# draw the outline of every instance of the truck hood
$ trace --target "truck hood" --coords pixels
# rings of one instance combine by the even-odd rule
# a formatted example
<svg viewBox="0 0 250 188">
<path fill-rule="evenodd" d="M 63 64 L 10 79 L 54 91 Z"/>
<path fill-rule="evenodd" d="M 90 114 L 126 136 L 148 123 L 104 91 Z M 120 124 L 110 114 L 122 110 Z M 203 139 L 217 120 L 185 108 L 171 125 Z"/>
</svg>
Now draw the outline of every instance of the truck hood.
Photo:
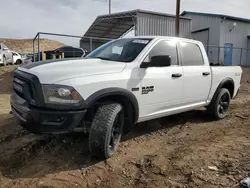
<svg viewBox="0 0 250 188">
<path fill-rule="evenodd" d="M 76 77 L 80 77 L 96 75 L 105 74 L 116 73 L 120 72 L 126 67 L 126 63 L 119 62 L 109 61 L 98 59 L 86 59 L 80 58 L 82 59 L 70 59 L 42 61 L 35 63 L 31 63 L 18 68 L 19 70 L 32 74 L 36 75 L 39 79 L 41 83 L 46 84 L 51 84 L 64 80 Z"/>
</svg>

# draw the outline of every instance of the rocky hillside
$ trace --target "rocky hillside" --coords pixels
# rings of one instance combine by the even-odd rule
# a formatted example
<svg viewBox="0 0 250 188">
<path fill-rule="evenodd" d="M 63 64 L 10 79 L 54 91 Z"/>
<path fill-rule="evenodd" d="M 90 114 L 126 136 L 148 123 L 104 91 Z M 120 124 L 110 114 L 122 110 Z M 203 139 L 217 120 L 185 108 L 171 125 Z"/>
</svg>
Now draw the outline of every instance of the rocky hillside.
<svg viewBox="0 0 250 188">
<path fill-rule="evenodd" d="M 33 52 L 32 43 L 33 39 L 10 39 L 0 38 L 0 43 L 3 43 L 11 50 L 24 53 L 31 53 Z M 66 44 L 61 43 L 57 41 L 46 39 L 40 39 L 40 45 L 41 51 L 53 50 L 60 47 L 64 46 Z M 37 48 L 37 40 L 36 42 L 36 50 Z"/>
</svg>

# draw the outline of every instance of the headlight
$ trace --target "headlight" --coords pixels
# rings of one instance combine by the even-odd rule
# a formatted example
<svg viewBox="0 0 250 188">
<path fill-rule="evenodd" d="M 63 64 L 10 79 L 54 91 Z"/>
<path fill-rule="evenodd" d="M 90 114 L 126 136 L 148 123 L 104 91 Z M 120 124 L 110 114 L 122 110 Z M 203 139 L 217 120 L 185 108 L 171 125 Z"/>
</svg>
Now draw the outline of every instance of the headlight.
<svg viewBox="0 0 250 188">
<path fill-rule="evenodd" d="M 45 102 L 45 103 L 50 104 L 66 104 L 64 105 L 71 104 L 78 104 L 81 100 L 82 102 L 82 98 L 80 95 L 74 88 L 69 86 L 55 85 L 42 85 Z"/>
</svg>

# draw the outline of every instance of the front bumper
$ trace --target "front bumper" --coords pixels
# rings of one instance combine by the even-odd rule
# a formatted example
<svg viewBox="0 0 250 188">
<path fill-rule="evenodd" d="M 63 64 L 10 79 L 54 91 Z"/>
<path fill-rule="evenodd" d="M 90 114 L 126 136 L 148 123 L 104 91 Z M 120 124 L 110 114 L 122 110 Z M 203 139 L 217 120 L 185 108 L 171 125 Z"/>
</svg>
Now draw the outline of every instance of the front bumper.
<svg viewBox="0 0 250 188">
<path fill-rule="evenodd" d="M 21 125 L 25 128 L 32 132 L 37 133 L 50 133 L 55 134 L 68 133 L 74 131 L 75 128 L 80 124 L 83 119 L 85 115 L 87 110 L 76 110 L 72 111 L 62 110 L 54 110 L 43 108 L 38 108 L 30 106 L 27 102 L 27 101 L 18 96 L 15 92 L 11 97 L 11 108 L 14 116 L 19 120 Z"/>
</svg>

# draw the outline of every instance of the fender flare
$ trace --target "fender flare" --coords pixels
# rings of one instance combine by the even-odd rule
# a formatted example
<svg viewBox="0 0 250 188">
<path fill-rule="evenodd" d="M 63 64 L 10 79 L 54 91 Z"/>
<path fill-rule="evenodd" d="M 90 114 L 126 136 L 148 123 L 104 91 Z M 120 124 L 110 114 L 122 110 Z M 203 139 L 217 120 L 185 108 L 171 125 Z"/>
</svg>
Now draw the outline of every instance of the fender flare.
<svg viewBox="0 0 250 188">
<path fill-rule="evenodd" d="M 112 88 L 108 88 L 102 89 L 96 92 L 91 95 L 84 101 L 85 107 L 85 108 L 89 108 L 91 106 L 96 102 L 101 99 L 105 97 L 111 96 L 115 96 L 113 95 L 124 97 L 128 99 L 131 103 L 133 107 L 135 114 L 134 124 L 136 124 L 138 120 L 139 116 L 139 105 L 137 99 L 133 93 L 125 89 L 121 88 L 114 87 Z"/>
<path fill-rule="evenodd" d="M 215 99 L 223 85 L 226 83 L 228 83 L 228 82 L 233 84 L 234 88 L 235 88 L 234 80 L 231 78 L 226 78 L 222 80 L 218 86 L 213 96 L 211 101 L 215 100 Z M 232 95 L 231 98 L 233 97 Z"/>
</svg>

